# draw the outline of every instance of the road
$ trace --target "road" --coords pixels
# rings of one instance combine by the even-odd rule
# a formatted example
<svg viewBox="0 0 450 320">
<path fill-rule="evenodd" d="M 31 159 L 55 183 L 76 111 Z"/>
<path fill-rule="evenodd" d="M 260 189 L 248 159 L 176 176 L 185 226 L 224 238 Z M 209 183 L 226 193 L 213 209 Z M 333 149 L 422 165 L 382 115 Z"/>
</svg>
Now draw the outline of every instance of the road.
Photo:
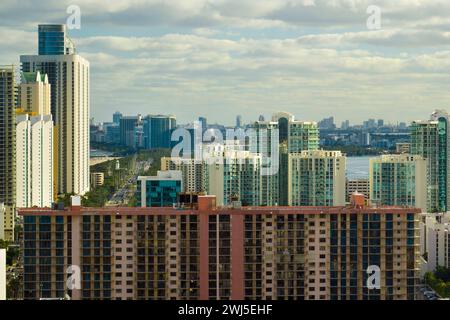
<svg viewBox="0 0 450 320">
<path fill-rule="evenodd" d="M 135 173 L 129 177 L 124 185 L 117 191 L 113 195 L 110 199 L 105 206 L 112 206 L 127 205 L 129 201 L 134 195 L 136 189 L 137 181 L 138 176 L 147 171 L 150 167 L 154 159 L 150 159 L 145 161 L 138 161 L 136 164 Z"/>
</svg>

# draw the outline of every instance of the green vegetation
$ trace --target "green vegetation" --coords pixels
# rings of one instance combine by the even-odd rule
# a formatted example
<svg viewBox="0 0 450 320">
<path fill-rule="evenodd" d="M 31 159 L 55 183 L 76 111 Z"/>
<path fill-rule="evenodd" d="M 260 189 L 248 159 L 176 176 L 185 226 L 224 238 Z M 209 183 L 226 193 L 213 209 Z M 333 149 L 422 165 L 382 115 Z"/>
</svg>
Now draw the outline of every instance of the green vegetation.
<svg viewBox="0 0 450 320">
<path fill-rule="evenodd" d="M 23 295 L 21 295 L 21 291 L 23 286 L 23 275 L 15 275 L 8 278 L 6 291 L 7 297 L 7 299 L 23 299 Z"/>
<path fill-rule="evenodd" d="M 425 275 L 425 282 L 439 295 L 443 298 L 450 298 L 450 268 L 438 267 L 435 272 L 427 272 Z"/>
<path fill-rule="evenodd" d="M 103 207 L 112 195 L 124 185 L 129 178 L 136 174 L 141 175 L 155 175 L 157 170 L 160 170 L 160 157 L 169 156 L 171 151 L 167 149 L 162 149 L 160 150 L 143 150 L 129 156 L 119 159 L 120 166 L 120 170 L 115 170 L 116 160 L 109 161 L 92 166 L 90 170 L 92 172 L 104 172 L 104 184 L 100 186 L 91 189 L 82 199 L 82 205 L 86 207 Z M 144 161 L 150 161 L 152 158 L 152 164 L 149 169 L 145 171 L 137 170 L 136 163 Z M 66 195 L 64 199 L 69 200 L 68 206 L 70 202 L 70 195 Z M 130 205 L 135 205 L 135 199 L 131 199 Z"/>
<path fill-rule="evenodd" d="M 10 246 L 11 244 L 10 242 L 3 240 L 0 239 L 0 249 L 6 249 L 6 262 L 7 266 L 11 266 L 16 263 L 18 258 L 19 258 L 20 251 L 18 247 Z"/>
<path fill-rule="evenodd" d="M 133 148 L 124 146 L 105 143 L 95 142 L 91 142 L 89 146 L 93 149 L 111 152 L 114 154 L 111 156 L 127 156 L 132 155 L 136 153 L 136 150 Z"/>
</svg>

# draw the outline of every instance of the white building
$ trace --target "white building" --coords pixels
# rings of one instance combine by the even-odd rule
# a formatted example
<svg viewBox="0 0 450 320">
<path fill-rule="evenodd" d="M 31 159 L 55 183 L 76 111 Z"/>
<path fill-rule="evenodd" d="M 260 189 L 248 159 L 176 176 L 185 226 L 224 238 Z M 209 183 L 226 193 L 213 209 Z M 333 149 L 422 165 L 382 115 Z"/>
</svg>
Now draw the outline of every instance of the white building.
<svg viewBox="0 0 450 320">
<path fill-rule="evenodd" d="M 47 52 L 40 55 L 22 55 L 20 59 L 23 72 L 36 72 L 47 73 L 51 87 L 51 110 L 57 131 L 58 146 L 57 159 L 57 193 L 72 193 L 83 195 L 90 190 L 89 157 L 89 121 L 90 103 L 89 62 L 77 53 L 74 47 L 64 49 L 58 54 L 51 54 Z M 61 35 L 66 38 L 65 26 L 61 24 Z"/>
<path fill-rule="evenodd" d="M 0 301 L 2 300 L 6 300 L 6 250 L 4 249 L 0 249 Z"/>
<path fill-rule="evenodd" d="M 54 199 L 54 189 L 53 185 L 54 181 L 53 154 L 53 123 L 51 115 L 47 115 L 29 116 L 28 114 L 17 116 L 16 137 L 16 191 L 17 193 L 16 206 L 20 208 L 24 208 L 36 206 L 41 207 L 50 207 Z"/>
<path fill-rule="evenodd" d="M 427 262 L 423 269 L 423 272 L 436 270 L 437 266 L 450 267 L 450 213 L 426 213 L 422 215 L 421 230 L 421 254 L 425 256 Z"/>
</svg>

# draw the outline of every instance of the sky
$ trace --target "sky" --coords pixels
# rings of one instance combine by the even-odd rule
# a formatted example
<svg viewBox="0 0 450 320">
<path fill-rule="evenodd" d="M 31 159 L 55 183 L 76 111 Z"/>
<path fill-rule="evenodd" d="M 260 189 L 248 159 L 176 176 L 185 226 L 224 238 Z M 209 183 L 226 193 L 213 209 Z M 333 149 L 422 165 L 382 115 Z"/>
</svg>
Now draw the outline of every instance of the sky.
<svg viewBox="0 0 450 320">
<path fill-rule="evenodd" d="M 179 123 L 185 123 L 206 115 L 209 123 L 233 124 L 238 113 L 246 123 L 257 119 L 261 114 L 268 118 L 277 111 L 289 111 L 299 120 L 317 120 L 334 115 L 337 124 L 346 119 L 357 124 L 369 118 L 381 118 L 393 123 L 428 118 L 434 109 L 447 109 L 450 99 L 450 1 L 446 0 L 184 0 L 88 0 L 0 0 L 0 64 L 19 64 L 20 54 L 37 54 L 37 24 L 42 23 L 67 23 L 67 7 L 77 5 L 81 12 L 80 29 L 69 30 L 69 35 L 75 43 L 78 53 L 91 62 L 91 116 L 97 121 L 111 121 L 113 111 L 120 111 L 126 115 L 141 114 L 175 114 Z M 369 28 L 373 11 L 366 12 L 371 5 L 380 9 L 380 28 Z"/>
</svg>

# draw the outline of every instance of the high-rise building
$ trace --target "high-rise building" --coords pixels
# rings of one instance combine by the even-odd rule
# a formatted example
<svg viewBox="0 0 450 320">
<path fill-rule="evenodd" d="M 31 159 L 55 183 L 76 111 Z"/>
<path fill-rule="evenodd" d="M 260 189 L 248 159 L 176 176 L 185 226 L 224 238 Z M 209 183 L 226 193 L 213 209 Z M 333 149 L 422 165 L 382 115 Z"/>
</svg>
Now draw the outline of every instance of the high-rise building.
<svg viewBox="0 0 450 320">
<path fill-rule="evenodd" d="M 57 159 L 57 193 L 62 194 L 73 193 L 83 195 L 90 189 L 89 158 L 90 145 L 89 140 L 90 88 L 89 79 L 89 62 L 79 55 L 75 53 L 75 49 L 71 41 L 66 35 L 66 25 L 39 25 L 39 55 L 24 55 L 20 57 L 23 72 L 39 72 L 48 76 L 48 80 L 51 86 L 51 112 L 57 133 L 58 149 L 56 153 Z"/>
<path fill-rule="evenodd" d="M 158 171 L 156 176 L 139 176 L 137 180 L 137 189 L 136 194 L 138 206 L 143 207 L 162 207 L 173 206 L 177 201 L 177 194 L 183 191 L 182 171 Z"/>
<path fill-rule="evenodd" d="M 135 142 L 136 128 L 140 122 L 141 120 L 141 116 L 140 115 L 136 116 L 125 116 L 120 119 L 120 145 L 135 148 Z"/>
<path fill-rule="evenodd" d="M 50 207 L 54 199 L 53 189 L 54 184 L 53 151 L 54 144 L 53 139 L 53 123 L 51 114 L 45 115 L 30 116 L 27 114 L 17 116 L 16 137 L 16 190 L 17 194 L 16 199 L 16 206 L 25 208 L 34 206 L 39 207 Z"/>
<path fill-rule="evenodd" d="M 318 150 L 319 146 L 319 129 L 316 122 L 301 121 L 295 120 L 295 118 L 292 114 L 285 112 L 280 112 L 272 115 L 272 122 L 277 122 L 279 131 L 279 142 L 287 141 L 289 153 L 297 153 L 306 150 Z"/>
<path fill-rule="evenodd" d="M 340 206 L 345 204 L 345 179 L 346 157 L 339 151 L 332 151 L 316 150 L 314 151 L 303 151 L 300 153 L 290 153 L 288 157 L 289 165 L 288 199 L 289 205 L 296 206 Z"/>
<path fill-rule="evenodd" d="M 346 120 L 342 122 L 341 127 L 342 130 L 348 130 L 350 126 L 350 121 L 348 120 Z"/>
<path fill-rule="evenodd" d="M 236 118 L 236 128 L 241 128 L 243 124 L 242 121 L 242 117 L 241 115 L 237 115 Z"/>
<path fill-rule="evenodd" d="M 234 200 L 239 200 L 245 206 L 255 206 L 260 204 L 261 198 L 261 156 L 257 154 L 253 154 L 247 151 L 242 151 L 229 150 L 225 151 L 219 151 L 223 153 L 218 155 L 215 160 L 207 163 L 207 186 L 208 194 L 216 195 L 218 205 L 231 205 Z"/>
<path fill-rule="evenodd" d="M 370 159 L 370 171 L 369 175 L 370 183 L 370 199 L 372 203 L 389 206 L 404 206 L 420 208 L 425 211 L 427 208 L 427 185 L 426 174 L 427 164 L 425 159 L 417 155 L 402 154 L 400 155 L 384 155 Z"/>
<path fill-rule="evenodd" d="M 336 126 L 334 122 L 334 117 L 330 117 L 322 120 L 318 123 L 319 129 L 328 130 L 333 130 L 337 127 Z"/>
<path fill-rule="evenodd" d="M 118 125 L 120 124 L 120 120 L 123 116 L 122 113 L 121 113 L 117 111 L 117 113 L 116 111 L 113 115 L 113 123 Z"/>
<path fill-rule="evenodd" d="M 258 121 L 251 124 L 249 128 L 254 130 L 255 135 L 248 149 L 252 152 L 262 154 L 263 165 L 267 166 L 267 161 L 273 154 L 275 150 L 279 154 L 278 164 L 279 168 L 275 178 L 278 184 L 275 188 L 278 194 L 278 198 L 277 205 L 288 205 L 288 179 L 289 175 L 288 160 L 289 153 L 297 153 L 306 150 L 318 150 L 319 146 L 319 131 L 316 122 L 311 122 L 297 121 L 292 114 L 285 112 L 280 112 L 272 115 L 272 121 Z M 274 178 L 267 186 L 273 184 Z"/>
<path fill-rule="evenodd" d="M 427 160 L 427 191 L 428 197 L 427 202 L 428 212 L 444 212 L 449 211 L 450 205 L 450 180 L 448 176 L 450 172 L 450 135 L 449 116 L 445 111 L 439 110 L 432 114 L 431 119 L 427 121 L 414 121 L 411 126 L 411 154 L 419 155 Z"/>
<path fill-rule="evenodd" d="M 51 104 L 50 100 L 51 96 L 51 90 L 47 74 L 42 74 L 38 71 L 39 72 L 23 72 L 20 87 L 19 104 L 19 108 L 24 112 L 28 113 L 32 115 L 47 115 L 51 114 Z"/>
<path fill-rule="evenodd" d="M 114 123 L 104 124 L 105 138 L 105 142 L 111 144 L 120 144 L 120 121 L 119 119 L 119 124 Z"/>
<path fill-rule="evenodd" d="M 16 178 L 16 171 L 15 128 L 16 104 L 15 77 L 14 66 L 0 66 L 0 203 L 3 203 L 5 207 L 4 224 L 4 238 L 11 241 L 14 237 L 15 208 L 16 194 L 15 186 Z"/>
<path fill-rule="evenodd" d="M 176 120 L 175 116 L 169 115 L 149 115 L 143 119 L 144 125 L 143 125 L 145 144 L 145 148 L 150 149 L 154 149 L 171 148 L 171 136 L 172 132 L 176 127 Z"/>
<path fill-rule="evenodd" d="M 197 161 L 193 159 L 175 158 L 167 157 L 161 157 L 161 170 L 163 171 L 174 170 L 181 171 L 182 175 L 183 187 L 183 192 L 193 192 L 195 193 L 206 192 L 207 180 L 206 163 L 203 161 Z"/>
<path fill-rule="evenodd" d="M 74 300 L 82 299 L 197 300 L 219 299 L 250 300 L 275 300 L 280 299 L 311 300 L 397 300 L 414 299 L 420 275 L 419 209 L 392 207 L 365 208 L 363 199 L 355 198 L 348 207 L 257 207 L 225 208 L 216 206 L 214 196 L 198 196 L 198 205 L 173 208 L 136 208 L 124 207 L 88 208 L 72 207 L 61 210 L 41 209 L 21 209 L 18 214 L 24 217 L 24 299 L 61 298 L 67 293 Z M 66 290 L 67 266 L 78 265 L 81 271 L 81 289 Z M 369 288 L 367 284 L 370 274 L 369 267 L 379 267 L 380 288 Z M 61 252 L 57 258 L 48 258 L 45 250 Z M 38 262 L 48 261 L 44 268 Z M 61 243 L 66 250 L 58 249 Z M 48 244 L 48 249 L 38 250 Z"/>
<path fill-rule="evenodd" d="M 450 256 L 449 252 L 450 244 L 450 213 L 446 212 L 447 213 L 424 213 L 421 218 L 420 228 L 421 226 L 421 254 L 426 257 L 426 263 L 424 263 L 424 271 L 433 272 L 439 267 L 450 268 Z"/>
<path fill-rule="evenodd" d="M 66 32 L 66 26 L 61 24 L 48 24 L 44 25 L 38 25 L 38 55 L 69 55 L 75 53 L 75 48 L 71 40 L 68 36 Z"/>
<path fill-rule="evenodd" d="M 6 284 L 7 286 L 6 277 L 6 249 L 0 249 L 0 301 L 5 300 L 6 300 Z"/>
</svg>

